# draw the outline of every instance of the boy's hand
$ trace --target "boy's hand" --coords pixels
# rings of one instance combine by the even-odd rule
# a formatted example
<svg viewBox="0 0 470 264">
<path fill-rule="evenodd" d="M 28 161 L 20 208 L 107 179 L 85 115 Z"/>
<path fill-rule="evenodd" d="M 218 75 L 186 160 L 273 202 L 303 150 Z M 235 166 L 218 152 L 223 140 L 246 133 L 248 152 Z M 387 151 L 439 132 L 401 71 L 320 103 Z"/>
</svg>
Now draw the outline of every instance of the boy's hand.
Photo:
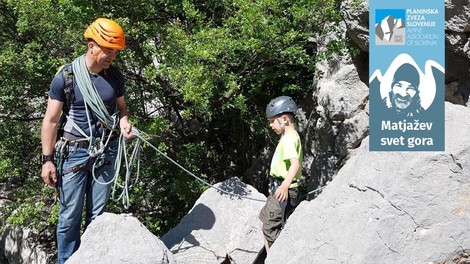
<svg viewBox="0 0 470 264">
<path fill-rule="evenodd" d="M 275 192 L 274 197 L 280 201 L 280 202 L 284 202 L 287 201 L 288 197 L 288 186 L 284 186 L 284 184 L 281 184 Z"/>
</svg>

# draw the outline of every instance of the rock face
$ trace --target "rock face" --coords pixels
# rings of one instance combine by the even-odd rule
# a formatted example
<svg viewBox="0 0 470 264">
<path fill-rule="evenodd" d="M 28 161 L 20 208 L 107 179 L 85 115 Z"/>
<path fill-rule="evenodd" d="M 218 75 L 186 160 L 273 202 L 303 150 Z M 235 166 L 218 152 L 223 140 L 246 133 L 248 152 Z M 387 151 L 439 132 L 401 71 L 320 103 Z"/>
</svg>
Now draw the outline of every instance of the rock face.
<svg viewBox="0 0 470 264">
<path fill-rule="evenodd" d="M 342 0 L 341 3 L 341 12 L 343 16 L 347 26 L 348 30 L 347 34 L 358 46 L 362 51 L 368 51 L 369 41 L 369 29 L 369 0 Z"/>
<path fill-rule="evenodd" d="M 147 264 L 167 264 L 176 263 L 171 253 L 160 240 L 143 226 L 135 217 L 123 215 L 117 215 L 109 213 L 104 213 L 92 222 L 82 236 L 82 241 L 79 249 L 67 260 L 66 264 L 98 263 L 105 264 L 136 263 Z"/>
<path fill-rule="evenodd" d="M 36 264 L 48 263 L 51 258 L 51 256 L 44 251 L 40 245 L 36 246 L 30 241 L 33 233 L 35 233 L 31 230 L 26 228 L 12 227 L 6 227 L 5 230 L 0 238 L 0 249 L 6 256 L 0 256 L 0 263 L 23 264 L 21 263 Z"/>
<path fill-rule="evenodd" d="M 458 81 L 464 94 L 466 100 L 467 102 L 470 88 L 469 77 L 470 59 L 470 40 L 468 36 L 470 29 L 470 2 L 467 0 L 446 0 L 445 3 L 446 14 L 445 12 L 446 44 L 446 82 Z"/>
<path fill-rule="evenodd" d="M 304 175 L 307 175 L 307 184 L 308 192 L 331 180 L 336 168 L 349 154 L 351 150 L 356 148 L 367 135 L 369 128 L 368 104 L 369 90 L 367 86 L 360 78 L 356 67 L 351 60 L 338 58 L 327 62 L 323 62 L 316 65 L 317 69 L 323 73 L 316 82 L 316 90 L 313 95 L 314 109 L 305 131 L 305 139 L 302 143 L 304 148 Z"/>
<path fill-rule="evenodd" d="M 470 249 L 470 172 L 470 138 L 467 133 L 470 131 L 469 108 L 446 103 L 446 152 L 369 152 L 367 139 L 363 141 L 356 154 L 352 156 L 334 179 L 315 200 L 301 203 L 289 220 L 279 238 L 273 245 L 265 263 L 394 263 L 443 263 L 465 254 L 465 250 Z"/>
<path fill-rule="evenodd" d="M 234 193 L 239 196 L 231 196 L 212 188 L 204 192 L 187 215 L 181 221 L 176 227 L 160 238 L 174 255 L 176 260 L 179 264 L 208 263 L 253 263 L 264 244 L 258 217 L 259 212 L 267 198 L 252 187 L 241 182 L 236 178 L 232 178 L 221 183 L 216 184 L 215 187 L 226 192 Z"/>
</svg>

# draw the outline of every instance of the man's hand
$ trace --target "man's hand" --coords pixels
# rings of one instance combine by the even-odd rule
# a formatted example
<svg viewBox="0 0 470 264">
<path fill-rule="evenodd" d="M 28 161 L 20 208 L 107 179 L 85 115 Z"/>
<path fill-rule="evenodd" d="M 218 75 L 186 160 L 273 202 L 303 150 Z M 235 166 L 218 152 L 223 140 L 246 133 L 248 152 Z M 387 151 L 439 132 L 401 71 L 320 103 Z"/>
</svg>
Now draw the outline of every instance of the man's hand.
<svg viewBox="0 0 470 264">
<path fill-rule="evenodd" d="M 131 139 L 137 137 L 133 134 L 131 134 L 132 129 L 132 125 L 129 123 L 129 119 L 126 105 L 125 101 L 124 96 L 120 96 L 116 100 L 117 107 L 119 111 L 120 121 L 119 125 L 121 129 L 121 132 L 125 139 Z"/>
<path fill-rule="evenodd" d="M 128 123 L 122 127 L 121 128 L 121 132 L 123 135 L 125 139 L 131 139 L 137 137 L 133 134 L 131 134 L 132 129 L 132 125 Z"/>
<path fill-rule="evenodd" d="M 57 181 L 56 168 L 54 164 L 50 161 L 48 161 L 42 165 L 42 170 L 41 175 L 43 179 L 46 184 L 54 188 Z"/>
</svg>

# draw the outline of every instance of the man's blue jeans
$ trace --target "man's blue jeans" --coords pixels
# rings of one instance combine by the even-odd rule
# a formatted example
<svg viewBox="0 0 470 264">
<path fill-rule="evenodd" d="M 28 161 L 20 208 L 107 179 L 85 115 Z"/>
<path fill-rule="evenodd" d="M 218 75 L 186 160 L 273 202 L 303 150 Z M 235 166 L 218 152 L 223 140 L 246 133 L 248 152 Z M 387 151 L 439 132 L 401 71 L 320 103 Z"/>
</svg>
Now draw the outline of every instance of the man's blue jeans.
<svg viewBox="0 0 470 264">
<path fill-rule="evenodd" d="M 85 227 L 99 215 L 105 212 L 111 189 L 112 183 L 105 185 L 96 182 L 93 178 L 92 173 L 89 168 L 81 168 L 75 171 L 71 169 L 80 167 L 87 163 L 89 156 L 85 148 L 77 148 L 72 145 L 68 147 L 69 155 L 63 165 L 64 174 L 59 187 L 60 199 L 59 221 L 57 231 L 58 264 L 62 264 L 77 250 L 80 244 L 80 231 L 82 220 L 82 213 L 86 196 L 85 217 Z M 107 147 L 104 164 L 100 167 L 95 169 L 95 176 L 100 183 L 109 182 L 115 175 L 114 165 L 117 152 L 117 140 L 110 142 Z"/>
</svg>

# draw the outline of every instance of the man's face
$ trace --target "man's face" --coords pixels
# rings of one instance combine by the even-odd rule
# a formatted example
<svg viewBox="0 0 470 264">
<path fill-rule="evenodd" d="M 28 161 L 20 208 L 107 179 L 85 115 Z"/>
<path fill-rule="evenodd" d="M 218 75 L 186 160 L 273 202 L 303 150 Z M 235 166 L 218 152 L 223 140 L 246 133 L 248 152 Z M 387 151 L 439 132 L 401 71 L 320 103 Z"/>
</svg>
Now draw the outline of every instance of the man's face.
<svg viewBox="0 0 470 264">
<path fill-rule="evenodd" d="M 410 83 L 406 81 L 399 81 L 392 86 L 391 95 L 391 101 L 394 106 L 395 107 L 402 110 L 408 108 L 412 103 L 414 99 L 415 101 L 415 96 L 417 92 L 417 87 L 415 87 Z"/>
<path fill-rule="evenodd" d="M 97 44 L 93 42 L 93 48 L 96 55 L 95 59 L 98 64 L 104 69 L 108 69 L 116 57 L 118 51 L 110 48 L 102 47 Z"/>
</svg>

